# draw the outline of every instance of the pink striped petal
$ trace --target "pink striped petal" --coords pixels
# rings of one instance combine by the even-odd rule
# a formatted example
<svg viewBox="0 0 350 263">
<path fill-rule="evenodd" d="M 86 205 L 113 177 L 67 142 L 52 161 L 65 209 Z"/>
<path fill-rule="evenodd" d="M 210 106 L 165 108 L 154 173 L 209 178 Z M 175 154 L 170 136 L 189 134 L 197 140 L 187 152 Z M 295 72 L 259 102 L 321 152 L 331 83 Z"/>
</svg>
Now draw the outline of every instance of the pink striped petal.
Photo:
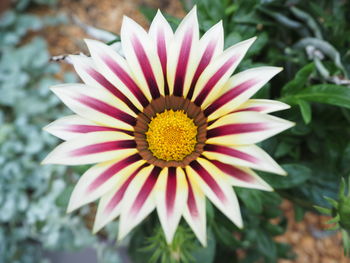
<svg viewBox="0 0 350 263">
<path fill-rule="evenodd" d="M 169 89 L 167 79 L 167 66 L 168 56 L 170 45 L 173 40 L 174 35 L 172 30 L 170 26 L 160 11 L 158 10 L 156 15 L 153 20 L 150 26 L 149 33 L 150 37 L 154 40 L 161 65 L 163 73 L 164 83 L 164 94 L 169 96 Z"/>
<path fill-rule="evenodd" d="M 197 181 L 191 176 L 186 176 L 188 185 L 188 193 L 187 206 L 185 207 L 183 215 L 186 221 L 189 225 L 202 245 L 205 246 L 207 245 L 206 230 L 206 205 L 205 196 L 203 192 L 199 186 Z"/>
<path fill-rule="evenodd" d="M 119 228 L 118 239 L 119 241 L 123 238 L 138 224 L 149 214 L 153 211 L 156 206 L 154 198 L 155 186 L 159 175 L 161 171 L 161 168 L 152 166 L 149 166 L 140 171 L 139 173 L 133 180 L 125 193 L 122 203 L 121 215 Z"/>
<path fill-rule="evenodd" d="M 124 58 L 122 57 L 115 51 L 110 47 L 101 42 L 94 40 L 85 40 L 90 52 L 92 58 L 97 68 L 102 75 L 109 81 L 114 85 L 123 93 L 129 98 L 136 98 L 131 101 L 137 101 L 140 103 L 137 106 L 139 109 L 148 105 L 152 97 L 151 96 L 147 87 L 148 86 L 138 86 L 138 85 L 133 77 L 132 72 Z"/>
<path fill-rule="evenodd" d="M 256 145 L 242 146 L 229 146 L 219 145 L 207 144 L 204 149 L 203 155 L 208 158 L 212 160 L 218 160 L 222 162 L 236 166 L 248 167 L 259 170 L 278 174 L 282 175 L 286 175 L 286 173 L 268 154 Z"/>
<path fill-rule="evenodd" d="M 122 101 L 134 112 L 137 114 L 142 110 L 142 106 L 139 102 L 130 92 L 124 93 L 126 89 L 121 90 L 114 85 L 101 74 L 97 69 L 92 59 L 88 57 L 80 55 L 70 55 L 69 57 L 71 60 L 76 71 L 80 77 L 88 86 L 105 89 Z M 128 98 L 126 94 L 130 96 Z"/>
<path fill-rule="evenodd" d="M 105 126 L 122 129 L 133 130 L 133 127 L 136 123 L 136 114 L 130 110 L 128 106 L 115 97 L 110 95 L 110 93 L 101 89 L 92 88 L 81 84 L 63 84 L 54 86 L 51 89 L 70 109 L 79 115 L 94 122 Z"/>
<path fill-rule="evenodd" d="M 130 131 L 123 130 L 110 127 L 102 126 L 89 120 L 83 118 L 77 115 L 72 115 L 63 117 L 55 121 L 43 128 L 47 132 L 61 139 L 66 140 L 70 140 L 78 137 L 83 134 L 92 132 L 103 131 L 117 131 L 124 132 L 129 135 L 133 135 L 134 134 Z"/>
<path fill-rule="evenodd" d="M 209 161 L 202 158 L 198 158 L 197 160 L 192 162 L 186 169 L 188 176 L 197 181 L 200 187 L 213 204 L 234 223 L 240 228 L 243 227 L 243 224 L 240 212 L 239 204 L 236 196 L 229 182 L 229 177 L 221 172 L 218 168 Z"/>
<path fill-rule="evenodd" d="M 100 199 L 94 224 L 93 231 L 95 234 L 97 232 L 110 222 L 120 215 L 121 211 L 121 207 L 122 201 L 126 191 L 133 180 L 137 176 L 141 170 L 148 165 L 144 161 L 139 161 L 133 165 L 131 169 L 128 169 L 128 173 L 118 174 L 119 179 L 117 182 L 109 192 L 102 196 L 102 198 Z"/>
<path fill-rule="evenodd" d="M 144 163 L 141 158 L 138 154 L 134 154 L 126 157 L 118 161 L 114 160 L 98 164 L 92 167 L 88 170 L 81 176 L 72 193 L 69 203 L 67 211 L 71 212 L 81 207 L 82 206 L 95 200 L 106 194 L 114 188 L 119 186 L 124 179 L 129 177 L 135 169 Z"/>
<path fill-rule="evenodd" d="M 289 109 L 290 107 L 289 105 L 279 101 L 262 99 L 250 99 L 234 110 L 234 112 L 245 111 L 254 111 L 267 114 L 268 113 L 274 112 L 282 110 Z"/>
<path fill-rule="evenodd" d="M 176 229 L 179 223 L 181 217 L 188 198 L 188 188 L 186 178 L 184 172 L 181 168 L 169 167 L 171 168 L 164 169 L 160 175 L 157 182 L 157 189 L 156 196 L 157 210 L 160 221 L 165 234 L 166 239 L 169 244 L 172 242 Z"/>
<path fill-rule="evenodd" d="M 64 142 L 58 146 L 43 160 L 42 164 L 57 164 L 76 165 L 97 163 L 123 157 L 137 152 L 136 147 L 136 143 L 133 136 L 128 135 L 122 132 L 106 131 L 102 131 L 100 132 L 96 132 L 88 133 L 72 140 Z"/>
<path fill-rule="evenodd" d="M 233 186 L 243 187 L 268 191 L 273 191 L 273 189 L 262 179 L 258 176 L 255 172 L 248 168 L 235 166 L 221 162 L 217 160 L 210 160 L 219 170 L 229 176 L 229 180 Z"/>
<path fill-rule="evenodd" d="M 222 21 L 220 21 L 207 31 L 200 40 L 198 47 L 198 64 L 195 71 L 189 90 L 185 90 L 184 94 L 187 94 L 187 99 L 191 99 L 193 95 L 195 87 L 200 76 L 204 70 L 209 64 L 213 59 L 223 52 L 224 35 L 223 30 Z"/>
<path fill-rule="evenodd" d="M 205 108 L 214 100 L 217 98 L 220 93 L 221 88 L 227 81 L 246 53 L 249 47 L 252 45 L 256 38 L 252 38 L 245 41 L 239 43 L 233 46 L 226 50 L 211 63 L 209 65 L 203 72 L 198 80 L 195 88 L 193 97 L 196 104 Z"/>
<path fill-rule="evenodd" d="M 270 79 L 282 70 L 282 68 L 272 67 L 260 67 L 247 70 L 239 73 L 231 77 L 220 92 L 220 94 L 204 111 L 205 115 L 208 116 L 209 120 L 213 120 L 217 118 L 225 115 L 231 112 L 237 108 L 245 102 L 267 83 Z"/>
<path fill-rule="evenodd" d="M 170 93 L 178 96 L 182 96 L 186 90 L 188 90 L 192 80 L 197 64 L 197 57 L 196 50 L 198 46 L 199 36 L 199 32 L 197 16 L 196 7 L 194 7 L 181 22 L 176 31 L 174 36 L 174 40 L 170 48 L 171 52 L 168 53 L 167 76 Z"/>
<path fill-rule="evenodd" d="M 121 29 L 121 43 L 128 63 L 135 79 L 140 87 L 147 87 L 153 99 L 155 99 L 164 94 L 164 81 L 161 64 L 156 49 L 152 40 L 145 30 L 133 20 L 125 16 L 124 17 Z"/>
<path fill-rule="evenodd" d="M 220 118 L 208 127 L 207 136 L 207 142 L 210 143 L 226 145 L 245 145 L 258 143 L 295 125 L 294 123 L 272 116 L 255 112 L 244 111 L 246 112 L 240 112 L 232 113 Z"/>
</svg>

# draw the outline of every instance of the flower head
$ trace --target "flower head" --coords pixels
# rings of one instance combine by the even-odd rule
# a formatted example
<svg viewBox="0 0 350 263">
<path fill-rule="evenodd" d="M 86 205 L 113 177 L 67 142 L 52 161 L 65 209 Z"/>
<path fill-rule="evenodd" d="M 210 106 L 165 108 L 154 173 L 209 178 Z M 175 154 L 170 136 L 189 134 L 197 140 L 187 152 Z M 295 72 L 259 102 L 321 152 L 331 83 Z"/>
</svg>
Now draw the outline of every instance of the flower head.
<svg viewBox="0 0 350 263">
<path fill-rule="evenodd" d="M 121 42 L 125 57 L 121 56 L 110 47 L 98 41 L 86 40 L 91 56 L 71 56 L 74 67 L 85 84 L 67 84 L 55 86 L 51 89 L 76 115 L 64 117 L 47 126 L 46 130 L 65 141 L 46 157 L 44 163 L 77 165 L 98 163 L 83 174 L 73 191 L 68 208 L 69 212 L 100 198 L 94 228 L 95 233 L 116 217 L 120 216 L 119 239 L 123 237 L 156 208 L 167 241 L 171 242 L 182 215 L 203 245 L 206 245 L 206 228 L 205 201 L 206 197 L 239 228 L 243 225 L 238 201 L 232 186 L 253 188 L 269 191 L 270 187 L 252 169 L 265 171 L 283 175 L 284 171 L 271 157 L 255 144 L 292 126 L 291 122 L 266 114 L 288 108 L 286 104 L 271 100 L 249 99 L 282 68 L 264 67 L 255 68 L 231 75 L 256 38 L 248 39 L 223 51 L 223 30 L 221 21 L 215 25 L 200 38 L 195 7 L 183 20 L 174 33 L 160 12 L 155 16 L 148 33 L 130 18 L 124 17 L 121 33 Z"/>
</svg>

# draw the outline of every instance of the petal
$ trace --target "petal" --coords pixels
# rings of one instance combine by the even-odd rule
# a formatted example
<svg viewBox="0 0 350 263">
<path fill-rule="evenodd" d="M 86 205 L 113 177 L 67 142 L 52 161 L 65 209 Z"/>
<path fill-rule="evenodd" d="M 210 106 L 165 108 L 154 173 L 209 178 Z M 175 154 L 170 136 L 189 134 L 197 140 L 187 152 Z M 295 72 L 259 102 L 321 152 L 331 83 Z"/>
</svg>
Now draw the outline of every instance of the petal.
<svg viewBox="0 0 350 263">
<path fill-rule="evenodd" d="M 86 204 L 91 202 L 99 198 L 103 195 L 107 193 L 119 185 L 120 185 L 120 181 L 124 180 L 124 178 L 129 176 L 132 172 L 144 162 L 138 154 L 127 156 L 127 157 L 118 161 L 117 160 L 113 160 L 95 165 L 88 170 L 81 176 L 72 193 L 69 203 L 67 211 L 71 212 Z"/>
<path fill-rule="evenodd" d="M 121 131 L 125 132 L 130 135 L 132 135 L 132 132 L 126 131 L 119 129 L 108 127 L 102 126 L 89 120 L 83 118 L 77 115 L 69 115 L 71 116 L 66 116 L 59 119 L 51 123 L 45 127 L 43 129 L 47 132 L 61 139 L 66 140 L 70 140 L 78 137 L 83 134 L 92 132 L 103 131 Z"/>
<path fill-rule="evenodd" d="M 197 16 L 196 7 L 193 8 L 182 21 L 178 27 L 175 33 L 174 40 L 171 45 L 168 59 L 167 70 L 167 76 L 170 93 L 178 96 L 182 96 L 186 90 L 188 90 L 192 80 L 197 64 L 197 54 L 196 50 L 198 45 L 199 37 L 199 30 Z"/>
<path fill-rule="evenodd" d="M 291 108 L 290 107 L 289 105 L 279 101 L 274 100 L 260 99 L 250 99 L 234 110 L 234 112 L 243 111 L 256 111 L 262 113 L 269 113 L 287 109 Z"/>
<path fill-rule="evenodd" d="M 235 69 L 243 58 L 249 47 L 252 45 L 256 38 L 255 37 L 250 39 L 243 41 L 231 47 L 226 50 L 212 62 L 209 65 L 203 72 L 197 82 L 194 92 L 194 102 L 199 106 L 205 108 L 214 100 L 215 100 L 220 93 L 221 88 L 227 81 Z"/>
<path fill-rule="evenodd" d="M 96 216 L 94 224 L 93 231 L 95 233 L 97 232 L 110 222 L 120 215 L 121 211 L 121 206 L 124 195 L 130 184 L 143 168 L 148 165 L 142 160 L 134 164 L 123 173 L 118 173 L 117 177 L 119 178 L 113 186 L 109 192 L 103 195 L 99 202 Z"/>
<path fill-rule="evenodd" d="M 189 225 L 202 245 L 205 246 L 207 245 L 206 230 L 206 213 L 205 208 L 206 210 L 205 196 L 203 192 L 196 181 L 193 177 L 186 176 L 188 185 L 188 194 L 187 205 L 185 208 L 183 215 L 186 221 Z"/>
<path fill-rule="evenodd" d="M 157 210 L 160 221 L 165 234 L 166 239 L 169 244 L 172 242 L 174 235 L 186 205 L 188 194 L 188 188 L 186 178 L 184 172 L 181 168 L 169 167 L 171 168 L 164 169 L 160 175 L 157 182 L 156 200 L 157 206 Z"/>
<path fill-rule="evenodd" d="M 71 60 L 76 71 L 80 77 L 86 85 L 107 90 L 115 96 L 126 104 L 132 110 L 137 114 L 142 110 L 142 106 L 137 99 L 133 96 L 129 90 L 125 94 L 125 88 L 124 90 L 120 90 L 104 77 L 97 69 L 92 59 L 88 57 L 80 55 L 70 55 L 69 57 Z M 124 94 L 130 95 L 128 97 Z"/>
<path fill-rule="evenodd" d="M 126 192 L 123 199 L 122 204 L 122 209 L 118 236 L 118 240 L 121 240 L 123 238 L 138 224 L 149 214 L 151 213 L 156 206 L 156 203 L 154 199 L 154 195 L 156 182 L 161 171 L 161 168 L 152 166 L 149 166 L 140 171 L 138 175 L 134 179 L 131 183 Z"/>
<path fill-rule="evenodd" d="M 223 88 L 220 92 L 220 94 L 204 111 L 205 115 L 209 117 L 209 121 L 215 119 L 233 111 L 246 101 L 252 96 L 261 88 L 274 76 L 282 70 L 282 68 L 274 67 L 260 67 L 258 68 L 248 69 L 233 76 L 228 80 Z"/>
<path fill-rule="evenodd" d="M 125 54 L 127 62 L 131 70 L 136 81 L 140 87 L 147 87 L 148 91 L 151 95 L 153 99 L 158 98 L 160 94 L 164 95 L 164 80 L 161 66 L 157 51 L 152 40 L 145 30 L 133 20 L 125 16 L 124 15 L 121 31 L 121 39 L 123 50 Z"/>
<path fill-rule="evenodd" d="M 94 122 L 105 126 L 122 129 L 133 130 L 133 127 L 136 123 L 136 115 L 121 101 L 115 97 L 110 95 L 110 93 L 101 89 L 97 89 L 86 86 L 83 84 L 62 84 L 51 87 L 51 90 L 73 111 L 79 115 Z"/>
<path fill-rule="evenodd" d="M 223 30 L 222 21 L 220 21 L 207 31 L 200 40 L 197 50 L 198 54 L 198 64 L 192 80 L 188 91 L 185 90 L 184 94 L 187 94 L 187 99 L 191 99 L 193 95 L 194 89 L 200 76 L 204 70 L 209 64 L 213 59 L 223 52 L 224 34 Z"/>
<path fill-rule="evenodd" d="M 244 226 L 241 217 L 239 204 L 236 196 L 229 182 L 229 178 L 226 174 L 221 173 L 219 169 L 209 161 L 202 158 L 198 158 L 197 160 L 192 162 L 186 169 L 188 176 L 197 181 L 200 187 L 213 204 L 235 224 L 240 228 Z"/>
<path fill-rule="evenodd" d="M 172 30 L 169 24 L 164 17 L 160 11 L 158 10 L 156 15 L 153 20 L 150 26 L 149 33 L 150 36 L 154 41 L 156 45 L 158 54 L 162 69 L 163 73 L 164 83 L 164 94 L 169 96 L 169 89 L 167 81 L 167 63 L 170 50 L 170 45 L 173 40 L 174 35 Z"/>
<path fill-rule="evenodd" d="M 208 158 L 212 160 L 219 160 L 225 163 L 239 166 L 248 167 L 259 170 L 278 174 L 282 175 L 286 175 L 286 173 L 268 154 L 256 145 L 240 146 L 228 146 L 208 144 L 205 145 L 203 155 Z"/>
<path fill-rule="evenodd" d="M 222 117 L 209 126 L 207 133 L 208 143 L 227 145 L 241 145 L 254 144 L 264 140 L 293 126 L 293 123 L 283 119 L 268 115 L 255 112 L 250 112 L 240 112 L 232 113 L 223 117 Z"/>
<path fill-rule="evenodd" d="M 229 176 L 229 180 L 233 186 L 243 187 L 268 191 L 273 191 L 273 189 L 251 169 L 242 167 L 235 166 L 221 162 L 217 160 L 210 160 L 219 170 Z"/>
<path fill-rule="evenodd" d="M 90 52 L 92 58 L 94 62 L 100 73 L 114 85 L 118 87 L 119 90 L 129 98 L 133 97 L 144 107 L 148 105 L 151 98 L 148 88 L 143 86 L 138 86 L 132 76 L 131 71 L 127 63 L 123 57 L 122 57 L 109 46 L 101 42 L 94 40 L 85 40 Z"/>
<path fill-rule="evenodd" d="M 79 136 L 79 138 L 64 142 L 59 145 L 41 162 L 44 164 L 55 164 L 76 165 L 97 163 L 123 157 L 137 152 L 136 147 L 136 143 L 133 136 L 128 135 L 122 132 L 106 131 L 94 132 Z"/>
</svg>

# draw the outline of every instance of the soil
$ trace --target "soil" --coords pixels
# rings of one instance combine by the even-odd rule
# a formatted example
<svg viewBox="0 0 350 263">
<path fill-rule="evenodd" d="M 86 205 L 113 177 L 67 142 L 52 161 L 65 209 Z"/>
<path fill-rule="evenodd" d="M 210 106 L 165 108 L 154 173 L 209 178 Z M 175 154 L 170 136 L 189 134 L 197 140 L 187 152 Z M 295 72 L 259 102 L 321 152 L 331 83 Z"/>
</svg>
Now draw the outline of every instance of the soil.
<svg viewBox="0 0 350 263">
<path fill-rule="evenodd" d="M 139 6 L 144 5 L 158 8 L 167 13 L 177 17 L 183 17 L 185 13 L 181 7 L 180 2 L 176 0 L 112 0 L 60 0 L 57 7 L 54 11 L 43 8 L 36 8 L 32 10 L 35 13 L 43 15 L 58 13 L 77 16 L 82 22 L 98 28 L 102 28 L 111 32 L 119 33 L 123 15 L 129 16 L 146 28 L 150 25 L 139 10 Z M 291 244 L 296 254 L 296 260 L 280 260 L 279 263 L 350 263 L 350 259 L 345 257 L 344 258 L 340 232 L 323 232 L 327 228 L 325 223 L 329 218 L 308 212 L 301 222 L 296 222 L 294 218 L 294 212 L 292 204 L 287 201 L 283 203 L 282 208 L 288 218 L 289 225 L 286 233 L 276 238 L 279 241 Z M 67 24 L 45 29 L 38 33 L 47 39 L 50 51 L 53 56 L 65 54 L 76 54 L 80 52 L 87 53 L 83 38 L 90 38 L 80 27 L 71 23 Z M 68 70 L 73 70 L 69 64 L 62 63 L 62 72 Z"/>
</svg>

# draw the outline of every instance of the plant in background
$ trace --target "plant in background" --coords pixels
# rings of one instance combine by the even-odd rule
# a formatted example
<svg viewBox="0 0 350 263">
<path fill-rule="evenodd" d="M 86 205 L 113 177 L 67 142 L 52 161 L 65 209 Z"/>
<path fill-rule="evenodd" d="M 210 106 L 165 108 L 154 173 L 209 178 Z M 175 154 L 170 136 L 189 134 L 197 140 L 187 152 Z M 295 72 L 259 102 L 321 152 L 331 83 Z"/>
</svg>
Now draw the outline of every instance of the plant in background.
<svg viewBox="0 0 350 263">
<path fill-rule="evenodd" d="M 285 171 L 260 148 L 254 144 L 291 127 L 293 123 L 266 114 L 288 108 L 286 104 L 275 101 L 250 99 L 266 82 L 282 69 L 273 67 L 259 67 L 244 71 L 230 77 L 255 39 L 243 41 L 223 51 L 223 29 L 220 21 L 199 39 L 197 15 L 195 6 L 179 25 L 175 33 L 158 10 L 148 34 L 130 18 L 124 17 L 121 32 L 121 42 L 125 59 L 105 44 L 91 40 L 86 40 L 91 56 L 71 56 L 72 63 L 85 84 L 66 84 L 52 87 L 52 91 L 71 109 L 77 114 L 59 119 L 46 127 L 47 131 L 66 141 L 47 156 L 43 163 L 77 165 L 99 163 L 88 170 L 80 179 L 71 196 L 68 211 L 72 211 L 101 197 L 94 226 L 95 233 L 120 214 L 118 237 L 122 238 L 156 208 L 167 242 L 171 243 L 182 215 L 202 244 L 206 245 L 205 195 L 225 215 L 240 228 L 243 226 L 238 201 L 231 186 L 237 186 L 271 191 L 271 187 L 249 168 L 285 175 Z"/>
</svg>

